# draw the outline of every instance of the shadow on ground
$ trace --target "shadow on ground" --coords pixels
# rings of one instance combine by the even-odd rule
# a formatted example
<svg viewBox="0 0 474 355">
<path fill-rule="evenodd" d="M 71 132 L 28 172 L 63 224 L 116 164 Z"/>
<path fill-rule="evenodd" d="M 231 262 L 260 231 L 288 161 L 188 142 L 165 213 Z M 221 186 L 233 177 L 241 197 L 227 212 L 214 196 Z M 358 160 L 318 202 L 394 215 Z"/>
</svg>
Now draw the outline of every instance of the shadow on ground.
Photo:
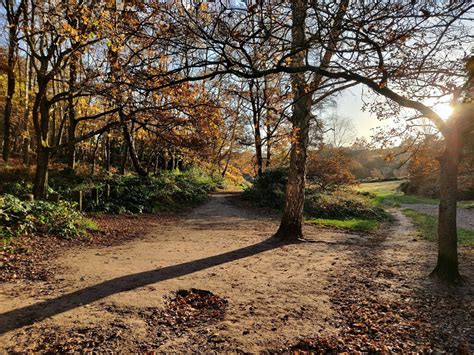
<svg viewBox="0 0 474 355">
<path fill-rule="evenodd" d="M 289 244 L 271 238 L 256 244 L 225 253 L 180 264 L 144 272 L 128 275 L 113 279 L 66 294 L 59 297 L 7 312 L 0 315 L 0 334 L 29 325 L 53 316 L 96 301 L 115 294 L 136 289 L 148 285 L 182 276 L 247 257 L 251 256 Z"/>
</svg>

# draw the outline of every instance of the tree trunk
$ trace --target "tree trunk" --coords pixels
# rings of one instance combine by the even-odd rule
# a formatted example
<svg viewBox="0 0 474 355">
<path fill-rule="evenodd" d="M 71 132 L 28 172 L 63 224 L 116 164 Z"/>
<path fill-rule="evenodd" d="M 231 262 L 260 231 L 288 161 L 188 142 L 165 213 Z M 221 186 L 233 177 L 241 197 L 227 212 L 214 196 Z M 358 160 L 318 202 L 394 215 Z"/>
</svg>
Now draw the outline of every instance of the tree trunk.
<svg viewBox="0 0 474 355">
<path fill-rule="evenodd" d="M 74 88 L 76 80 L 76 60 L 75 56 L 71 56 L 71 62 L 69 68 L 69 77 L 68 88 L 69 90 L 67 103 L 68 105 L 68 118 L 69 122 L 68 129 L 68 141 L 72 141 L 75 139 L 76 127 L 77 129 L 76 113 L 74 103 Z M 74 170 L 76 162 L 76 144 L 71 144 L 67 149 L 67 153 L 68 167 Z"/>
<path fill-rule="evenodd" d="M 42 199 L 46 198 L 47 193 L 48 181 L 48 167 L 50 155 L 49 151 L 42 147 L 40 142 L 38 143 L 37 152 L 37 164 L 35 173 L 33 194 L 34 194 L 35 199 Z"/>
<path fill-rule="evenodd" d="M 263 161 L 262 146 L 262 142 L 260 128 L 260 123 L 258 118 L 254 119 L 255 135 L 255 140 L 256 158 L 257 172 L 258 176 L 262 176 L 263 172 Z"/>
<path fill-rule="evenodd" d="M 147 172 L 143 169 L 141 165 L 137 154 L 134 145 L 133 139 L 130 133 L 126 124 L 123 124 L 123 130 L 124 138 L 127 144 L 129 153 L 130 153 L 130 157 L 132 161 L 132 164 L 135 170 L 139 176 L 147 176 Z"/>
<path fill-rule="evenodd" d="M 271 152 L 272 146 L 271 127 L 269 126 L 267 126 L 267 135 L 266 140 L 267 138 L 266 145 L 266 158 L 265 167 L 267 170 L 270 166 L 271 162 Z"/>
<path fill-rule="evenodd" d="M 16 61 L 15 49 L 17 45 L 17 28 L 16 24 L 10 27 L 9 34 L 8 62 L 7 67 L 7 95 L 5 103 L 4 118 L 4 129 L 3 144 L 2 155 L 4 161 L 8 161 L 10 155 L 11 133 L 11 119 L 13 102 L 13 98 L 15 91 L 15 74 L 14 70 Z"/>
<path fill-rule="evenodd" d="M 293 110 L 291 121 L 293 126 L 291 140 L 290 165 L 285 200 L 285 204 L 280 226 L 274 237 L 289 240 L 297 240 L 303 237 L 302 227 L 304 200 L 306 158 L 309 133 L 309 122 L 311 115 L 312 95 L 306 92 L 307 86 L 304 73 L 292 74 Z M 307 52 L 307 50 L 302 50 L 305 42 L 305 33 L 306 1 L 300 0 L 292 2 L 292 18 L 293 22 L 292 33 L 293 49 L 299 52 L 293 56 L 292 61 L 293 65 L 297 66 L 304 65 Z"/>
<path fill-rule="evenodd" d="M 460 278 L 458 267 L 457 240 L 457 203 L 458 171 L 459 163 L 462 149 L 458 140 L 456 137 L 446 139 L 446 146 L 444 154 L 440 159 L 440 198 L 438 222 L 438 254 L 437 265 L 431 274 L 444 281 L 451 282 L 457 282 Z"/>
<path fill-rule="evenodd" d="M 111 144 L 109 135 L 107 133 L 105 140 L 105 170 L 108 172 L 110 172 L 111 164 Z"/>
<path fill-rule="evenodd" d="M 303 237 L 302 227 L 305 192 L 305 172 L 306 166 L 307 148 L 309 140 L 309 121 L 311 117 L 312 96 L 308 94 L 299 99 L 295 105 L 292 119 L 293 123 L 292 139 L 292 143 L 290 155 L 290 166 L 286 191 L 284 210 L 280 226 L 275 236 L 281 239 L 296 240 Z"/>
<path fill-rule="evenodd" d="M 125 175 L 127 169 L 128 153 L 128 144 L 125 142 L 124 141 L 123 148 L 123 158 L 122 163 L 120 167 L 120 173 L 121 175 Z"/>
</svg>

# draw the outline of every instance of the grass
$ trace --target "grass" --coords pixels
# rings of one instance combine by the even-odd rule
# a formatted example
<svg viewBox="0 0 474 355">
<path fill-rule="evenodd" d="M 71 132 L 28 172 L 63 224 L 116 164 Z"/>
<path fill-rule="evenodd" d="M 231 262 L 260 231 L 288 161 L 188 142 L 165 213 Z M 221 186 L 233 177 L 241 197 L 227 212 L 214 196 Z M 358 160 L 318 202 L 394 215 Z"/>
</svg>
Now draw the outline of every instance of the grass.
<svg viewBox="0 0 474 355">
<path fill-rule="evenodd" d="M 405 209 L 403 212 L 407 217 L 411 219 L 417 230 L 420 237 L 427 240 L 432 241 L 437 241 L 437 231 L 438 221 L 436 217 L 424 214 L 411 209 Z M 458 242 L 463 245 L 474 245 L 474 231 L 467 230 L 462 228 L 458 228 Z"/>
<path fill-rule="evenodd" d="M 307 222 L 329 227 L 331 227 L 348 230 L 359 232 L 368 232 L 376 230 L 380 226 L 380 222 L 376 220 L 366 219 L 357 219 L 357 218 L 341 220 L 337 219 L 327 219 L 316 218 L 312 219 L 307 219 Z"/>
<path fill-rule="evenodd" d="M 379 206 L 385 206 L 398 207 L 403 204 L 437 204 L 440 202 L 436 199 L 420 196 L 410 195 L 406 195 L 398 189 L 403 181 L 388 181 L 386 182 L 364 183 L 359 185 L 356 190 L 362 192 L 368 192 L 373 195 L 373 203 Z"/>
<path fill-rule="evenodd" d="M 458 207 L 469 209 L 474 209 L 474 201 L 470 200 L 472 201 L 462 201 L 458 202 Z"/>
<path fill-rule="evenodd" d="M 376 205 L 380 206 L 399 207 L 404 204 L 426 204 L 439 205 L 439 199 L 413 195 L 406 195 L 402 192 L 398 190 L 400 186 L 404 181 L 389 181 L 385 182 L 362 183 L 355 189 L 360 192 L 367 192 L 373 195 L 373 201 Z M 474 209 L 474 201 L 458 201 L 458 207 L 470 209 Z"/>
</svg>

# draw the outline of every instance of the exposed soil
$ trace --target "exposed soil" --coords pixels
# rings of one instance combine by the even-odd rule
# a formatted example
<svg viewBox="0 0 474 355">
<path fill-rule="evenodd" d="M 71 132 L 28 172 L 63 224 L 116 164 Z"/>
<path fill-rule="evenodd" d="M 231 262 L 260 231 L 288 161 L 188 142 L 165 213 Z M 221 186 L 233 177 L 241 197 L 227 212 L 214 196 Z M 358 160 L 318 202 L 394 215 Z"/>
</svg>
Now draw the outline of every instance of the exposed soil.
<svg viewBox="0 0 474 355">
<path fill-rule="evenodd" d="M 457 211 L 457 223 L 458 227 L 474 231 L 474 209 L 458 208 Z M 433 216 L 438 216 L 438 205 L 426 204 L 404 204 L 401 208 L 412 209 L 418 211 L 418 212 Z"/>
<path fill-rule="evenodd" d="M 5 352 L 39 351 L 52 353 L 78 350 L 133 352 L 155 351 L 160 352 L 273 352 L 338 350 L 343 351 L 422 351 L 426 350 L 457 351 L 474 351 L 474 248 L 462 247 L 460 262 L 467 282 L 457 287 L 442 286 L 426 277 L 435 261 L 435 244 L 415 240 L 412 225 L 399 211 L 395 211 L 397 223 L 382 229 L 379 234 L 359 235 L 306 226 L 304 235 L 315 243 L 285 244 L 270 239 L 279 222 L 271 216 L 230 203 L 236 196 L 214 195 L 208 203 L 174 220 L 153 220 L 148 224 L 138 222 L 148 233 L 111 246 L 80 245 L 62 249 L 50 263 L 56 267 L 44 281 L 30 281 L 28 292 L 17 292 L 27 281 L 0 283 L 0 343 Z M 37 290 L 49 286 L 47 295 Z"/>
</svg>

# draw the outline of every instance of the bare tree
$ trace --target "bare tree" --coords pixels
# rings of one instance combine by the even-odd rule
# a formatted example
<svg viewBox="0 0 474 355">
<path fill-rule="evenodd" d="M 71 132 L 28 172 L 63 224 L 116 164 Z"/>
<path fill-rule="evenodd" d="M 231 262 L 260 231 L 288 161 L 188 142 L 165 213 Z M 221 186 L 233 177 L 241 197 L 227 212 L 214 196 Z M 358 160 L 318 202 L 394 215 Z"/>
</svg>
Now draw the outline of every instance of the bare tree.
<svg viewBox="0 0 474 355">
<path fill-rule="evenodd" d="M 334 147 L 339 148 L 350 145 L 354 140 L 356 136 L 355 133 L 355 127 L 351 118 L 345 116 L 341 116 L 336 114 L 332 114 L 324 119 L 324 129 L 326 132 L 326 141 Z"/>
</svg>

